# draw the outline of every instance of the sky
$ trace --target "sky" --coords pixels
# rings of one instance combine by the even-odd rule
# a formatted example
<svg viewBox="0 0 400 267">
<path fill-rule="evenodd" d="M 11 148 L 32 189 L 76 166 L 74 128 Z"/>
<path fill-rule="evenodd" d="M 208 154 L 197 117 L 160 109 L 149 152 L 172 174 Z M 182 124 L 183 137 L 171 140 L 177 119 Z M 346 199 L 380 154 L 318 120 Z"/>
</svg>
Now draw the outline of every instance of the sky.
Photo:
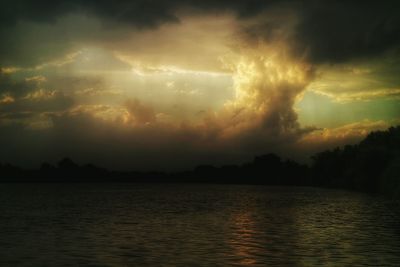
<svg viewBox="0 0 400 267">
<path fill-rule="evenodd" d="M 189 169 L 200 164 L 235 164 L 250 160 L 256 155 L 273 152 L 283 157 L 308 162 L 310 155 L 322 150 L 357 142 L 370 132 L 400 124 L 400 6 L 397 1 L 363 1 L 219 0 L 165 0 L 129 0 L 102 1 L 86 0 L 54 1 L 3 0 L 0 4 L 0 160 L 25 167 L 38 167 L 43 161 L 54 163 L 67 156 L 79 163 L 93 163 L 107 168 L 125 170 L 174 170 Z"/>
</svg>

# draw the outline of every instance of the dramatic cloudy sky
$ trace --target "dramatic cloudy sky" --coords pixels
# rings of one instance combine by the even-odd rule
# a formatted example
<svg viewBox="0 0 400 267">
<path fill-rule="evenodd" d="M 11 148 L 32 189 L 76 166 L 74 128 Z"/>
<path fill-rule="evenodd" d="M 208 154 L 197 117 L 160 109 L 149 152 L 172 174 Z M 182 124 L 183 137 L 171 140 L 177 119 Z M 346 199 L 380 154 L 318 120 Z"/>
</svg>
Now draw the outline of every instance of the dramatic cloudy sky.
<svg viewBox="0 0 400 267">
<path fill-rule="evenodd" d="M 147 0 L 118 0 L 110 1 L 76 0 L 63 1 L 53 0 L 3 0 L 0 4 L 0 160 L 27 167 L 37 167 L 43 161 L 56 162 L 66 155 L 81 163 L 90 162 L 113 169 L 167 170 L 188 168 L 201 163 L 221 164 L 244 162 L 257 154 L 275 152 L 285 157 L 304 160 L 316 151 L 358 141 L 369 132 L 400 123 L 400 12 L 398 1 L 352 1 L 214 0 L 165 1 Z"/>
</svg>

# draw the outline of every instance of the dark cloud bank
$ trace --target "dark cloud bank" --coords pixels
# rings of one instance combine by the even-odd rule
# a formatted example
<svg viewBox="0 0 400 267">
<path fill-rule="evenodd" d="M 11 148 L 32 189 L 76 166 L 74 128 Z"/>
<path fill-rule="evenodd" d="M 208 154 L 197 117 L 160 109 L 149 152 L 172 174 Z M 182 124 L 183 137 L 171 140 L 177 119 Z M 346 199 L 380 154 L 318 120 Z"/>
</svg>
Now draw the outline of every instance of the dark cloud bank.
<svg viewBox="0 0 400 267">
<path fill-rule="evenodd" d="M 21 21 L 31 21 L 43 23 L 53 23 L 61 16 L 77 12 L 94 16 L 99 18 L 105 23 L 120 23 L 130 25 L 142 29 L 154 28 L 166 23 L 179 23 L 178 13 L 234 12 L 240 19 L 245 20 L 272 10 L 291 10 L 300 18 L 292 37 L 295 52 L 302 54 L 307 53 L 310 60 L 314 62 L 342 62 L 351 58 L 378 55 L 386 50 L 398 47 L 400 40 L 400 19 L 398 15 L 400 8 L 400 3 L 396 1 L 291 1 L 267 0 L 194 1 L 150 1 L 142 0 L 130 1 L 126 0 L 110 1 L 79 0 L 63 1 L 34 1 L 20 0 L 18 1 L 2 1 L 0 5 L 0 21 L 3 44 L 0 49 L 1 54 L 7 53 L 7 34 L 13 33 L 6 29 L 12 27 Z M 271 32 L 288 22 L 283 19 L 263 24 L 263 16 L 268 16 L 268 12 L 259 18 L 260 24 L 251 32 L 258 37 L 268 37 Z"/>
</svg>

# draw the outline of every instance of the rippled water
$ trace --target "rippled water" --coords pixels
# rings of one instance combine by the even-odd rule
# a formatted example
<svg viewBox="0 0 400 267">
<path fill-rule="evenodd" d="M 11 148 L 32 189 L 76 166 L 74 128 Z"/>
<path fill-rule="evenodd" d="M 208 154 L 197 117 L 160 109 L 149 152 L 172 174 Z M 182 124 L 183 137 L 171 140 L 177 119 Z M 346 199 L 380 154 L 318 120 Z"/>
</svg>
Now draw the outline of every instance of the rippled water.
<svg viewBox="0 0 400 267">
<path fill-rule="evenodd" d="M 317 265 L 346 266 L 366 265 L 373 266 L 400 266 L 400 214 L 398 204 L 373 196 L 349 192 L 308 188 L 282 188 L 258 186 L 218 185 L 149 185 L 127 184 L 0 184 L 0 266 L 232 266 L 313 266 Z"/>
</svg>

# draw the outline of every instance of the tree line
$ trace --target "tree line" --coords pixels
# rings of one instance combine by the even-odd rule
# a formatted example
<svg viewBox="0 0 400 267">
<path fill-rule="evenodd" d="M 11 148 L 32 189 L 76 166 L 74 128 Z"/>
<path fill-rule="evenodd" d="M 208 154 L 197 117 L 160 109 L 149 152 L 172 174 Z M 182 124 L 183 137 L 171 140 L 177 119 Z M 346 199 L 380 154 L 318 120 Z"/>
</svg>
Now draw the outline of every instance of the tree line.
<svg viewBox="0 0 400 267">
<path fill-rule="evenodd" d="M 238 165 L 226 165 L 219 167 L 208 165 L 201 165 L 190 171 L 170 173 L 158 172 L 132 172 L 112 171 L 89 164 L 79 165 L 68 158 L 63 158 L 56 166 L 44 162 L 38 170 L 27 170 L 8 164 L 0 164 L 0 181 L 5 182 L 108 182 L 175 183 L 179 182 L 192 183 L 221 183 L 277 185 L 288 186 L 312 186 L 336 188 L 340 188 L 365 192 L 380 193 L 395 197 L 400 197 L 400 125 L 384 131 L 371 132 L 366 138 L 356 145 L 347 145 L 341 148 L 323 151 L 312 156 L 312 162 L 310 166 L 298 163 L 291 160 L 284 160 L 274 154 L 268 154 L 255 157 L 253 161 Z"/>
</svg>

